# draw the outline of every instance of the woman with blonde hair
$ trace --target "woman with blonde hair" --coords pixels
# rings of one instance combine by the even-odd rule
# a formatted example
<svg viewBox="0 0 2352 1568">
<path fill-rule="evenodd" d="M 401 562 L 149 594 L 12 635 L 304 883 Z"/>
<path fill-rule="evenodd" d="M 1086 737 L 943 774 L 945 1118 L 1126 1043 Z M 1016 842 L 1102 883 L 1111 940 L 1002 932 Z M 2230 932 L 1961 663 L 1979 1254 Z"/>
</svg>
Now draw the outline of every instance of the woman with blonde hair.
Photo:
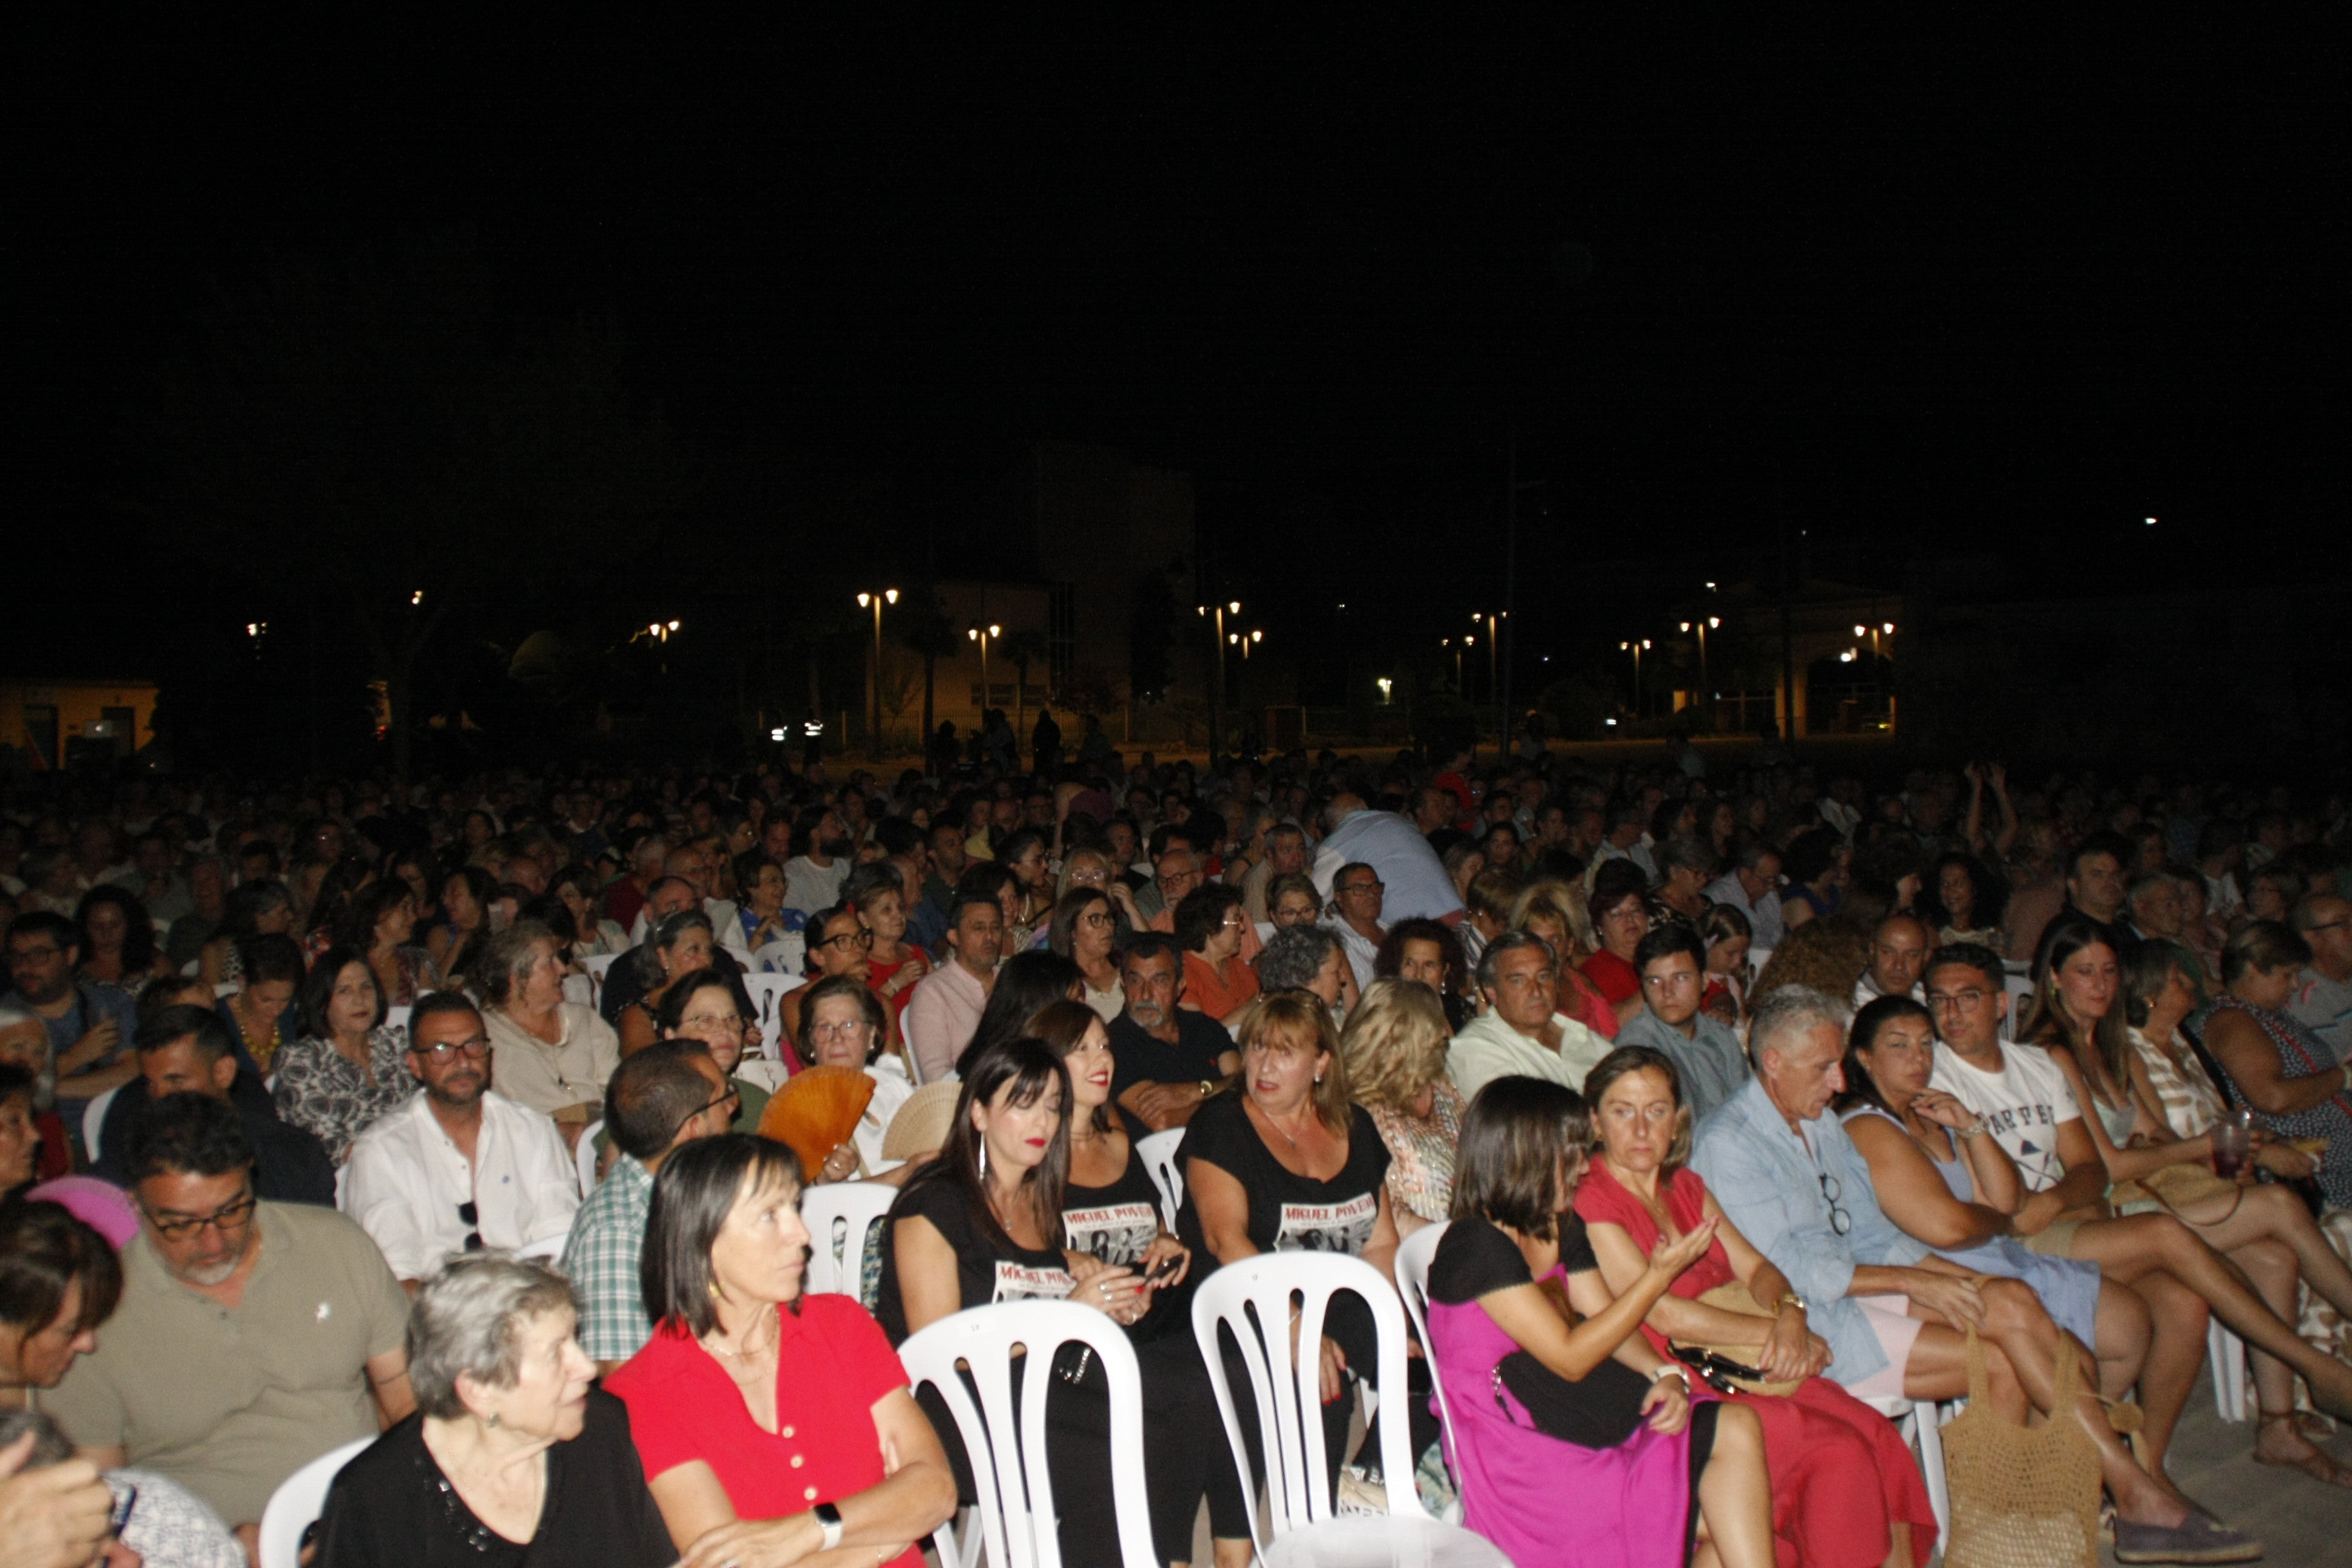
<svg viewBox="0 0 2352 1568">
<path fill-rule="evenodd" d="M 1563 983 L 1558 1009 L 1607 1039 L 1613 1039 L 1621 1024 L 1617 1012 L 1580 966 L 1599 946 L 1586 900 L 1570 884 L 1552 879 L 1529 883 L 1518 895 L 1512 909 L 1507 929 L 1531 932 L 1550 945 Z"/>
<path fill-rule="evenodd" d="M 1349 1020 L 1340 1040 L 1340 1057 L 1357 1104 L 1368 1111 L 1391 1157 L 1385 1183 L 1400 1238 L 1449 1215 L 1455 1155 L 1465 1102 L 1445 1073 L 1451 1034 L 1443 1010 L 1427 986 L 1412 980 L 1381 979 L 1373 983 Z"/>
</svg>

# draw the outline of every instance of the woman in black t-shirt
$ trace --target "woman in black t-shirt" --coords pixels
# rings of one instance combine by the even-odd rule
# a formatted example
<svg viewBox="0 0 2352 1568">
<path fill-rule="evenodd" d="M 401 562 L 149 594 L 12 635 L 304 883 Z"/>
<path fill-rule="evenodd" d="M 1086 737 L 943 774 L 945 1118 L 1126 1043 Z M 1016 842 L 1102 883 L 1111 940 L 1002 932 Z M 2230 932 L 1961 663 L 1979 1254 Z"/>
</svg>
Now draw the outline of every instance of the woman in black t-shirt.
<svg viewBox="0 0 2352 1568">
<path fill-rule="evenodd" d="M 1189 1124 L 1180 1155 L 1187 1186 L 1178 1232 L 1186 1244 L 1226 1265 L 1266 1251 L 1302 1250 L 1344 1253 L 1360 1258 L 1391 1279 L 1398 1239 L 1384 1184 L 1391 1157 L 1369 1113 L 1351 1103 L 1328 1008 L 1304 991 L 1279 991 L 1266 995 L 1244 1030 L 1241 1090 L 1207 1100 Z M 1352 1375 L 1370 1375 L 1378 1344 L 1369 1308 L 1344 1292 L 1331 1301 L 1320 1350 L 1320 1384 L 1328 1463 L 1336 1468 L 1344 1450 L 1349 1405 L 1342 1396 Z M 1431 1423 L 1414 1451 L 1434 1438 L 1434 1423 L 1414 1400 L 1415 1424 Z M 1363 1452 L 1379 1452 L 1369 1437 Z"/>
<path fill-rule="evenodd" d="M 944 1151 L 915 1175 L 893 1205 L 883 1256 L 877 1318 L 894 1344 L 963 1309 L 1024 1299 L 1066 1299 L 1096 1308 L 1124 1327 L 1141 1320 L 1151 1305 L 1134 1269 L 1063 1249 L 1062 1205 L 1069 1163 L 1069 1077 L 1056 1055 L 1039 1039 L 1023 1038 L 985 1047 L 969 1066 Z M 1055 1362 L 1057 1384 L 1047 1395 L 1048 1463 L 1054 1484 L 1063 1559 L 1074 1568 L 1116 1568 L 1118 1548 L 1107 1463 L 1107 1389 L 1099 1376 L 1087 1378 L 1087 1351 L 1066 1345 Z M 917 1393 L 950 1455 L 964 1501 L 975 1496 L 972 1478 L 959 1431 L 935 1391 L 927 1386 Z M 1008 1444 L 999 1467 L 1016 1462 Z M 1014 1363 L 1016 1390 L 1024 1367 Z"/>
<path fill-rule="evenodd" d="M 1155 1544 L 1166 1563 L 1189 1560 L 1195 1520 L 1205 1486 L 1213 1534 L 1227 1560 L 1246 1560 L 1251 1552 L 1246 1506 L 1189 1319 L 1187 1281 L 1193 1253 L 1162 1226 L 1158 1187 L 1111 1110 L 1113 1059 L 1104 1022 L 1084 1003 L 1063 1000 L 1048 1005 L 1032 1021 L 1033 1029 L 1065 1062 L 1072 1090 L 1070 1172 L 1062 1208 L 1066 1250 L 1137 1269 L 1151 1301 L 1146 1315 L 1128 1330 L 1138 1358 L 1145 1410 L 1144 1451 Z M 1100 1486 L 1108 1485 L 1107 1430 L 1099 1450 L 1106 1461 Z"/>
</svg>

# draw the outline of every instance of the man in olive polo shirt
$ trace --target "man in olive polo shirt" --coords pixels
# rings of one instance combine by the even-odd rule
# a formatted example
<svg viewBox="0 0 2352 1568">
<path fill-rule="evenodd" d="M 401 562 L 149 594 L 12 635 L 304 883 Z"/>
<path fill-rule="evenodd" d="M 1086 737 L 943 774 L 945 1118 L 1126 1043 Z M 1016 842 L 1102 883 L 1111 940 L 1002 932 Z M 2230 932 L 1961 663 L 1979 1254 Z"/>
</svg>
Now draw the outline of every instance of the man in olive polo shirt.
<svg viewBox="0 0 2352 1568">
<path fill-rule="evenodd" d="M 127 1167 L 142 1229 L 122 1250 L 122 1300 L 93 1353 L 80 1358 L 46 1404 L 87 1457 L 107 1470 L 129 1464 L 158 1471 L 204 1498 L 253 1551 L 258 1521 L 272 1491 L 301 1465 L 351 1440 L 369 1437 L 413 1410 L 404 1342 L 408 1300 L 373 1242 L 353 1222 L 331 1209 L 257 1201 L 253 1188 L 254 1154 L 236 1112 L 226 1101 L 184 1091 L 154 1100 L 130 1135 Z"/>
</svg>

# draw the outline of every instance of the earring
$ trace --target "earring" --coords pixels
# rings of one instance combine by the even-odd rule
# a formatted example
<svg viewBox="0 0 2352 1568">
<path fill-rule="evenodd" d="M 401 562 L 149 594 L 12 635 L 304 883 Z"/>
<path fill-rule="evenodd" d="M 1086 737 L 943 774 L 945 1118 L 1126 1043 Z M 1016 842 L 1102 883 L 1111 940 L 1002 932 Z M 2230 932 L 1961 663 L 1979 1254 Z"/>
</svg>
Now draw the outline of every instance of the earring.
<svg viewBox="0 0 2352 1568">
<path fill-rule="evenodd" d="M 494 1429 L 499 1426 L 499 1418 L 496 1412 L 492 1412 L 484 1418 L 484 1425 Z"/>
<path fill-rule="evenodd" d="M 984 1185 L 987 1178 L 987 1147 L 984 1135 L 979 1144 L 977 1159 L 979 1177 Z"/>
</svg>

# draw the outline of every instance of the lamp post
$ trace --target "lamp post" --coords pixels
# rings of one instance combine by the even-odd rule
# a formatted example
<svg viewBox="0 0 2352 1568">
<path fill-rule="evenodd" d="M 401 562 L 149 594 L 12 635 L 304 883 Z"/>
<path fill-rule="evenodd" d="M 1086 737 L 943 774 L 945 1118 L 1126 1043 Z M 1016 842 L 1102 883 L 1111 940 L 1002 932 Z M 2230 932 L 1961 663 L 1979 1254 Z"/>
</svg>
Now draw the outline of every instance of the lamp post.
<svg viewBox="0 0 2352 1568">
<path fill-rule="evenodd" d="M 1711 707 L 1704 706 L 1712 702 L 1707 668 L 1706 633 L 1712 627 L 1720 627 L 1720 617 L 1706 617 L 1695 621 L 1678 622 L 1679 630 L 1685 635 L 1696 632 L 1699 662 L 1699 700 L 1703 706 L 1702 716 L 1708 720 L 1707 728 L 1711 729 Z"/>
<path fill-rule="evenodd" d="M 1642 653 L 1652 647 L 1651 638 L 1635 641 L 1621 641 L 1621 649 L 1632 653 L 1633 670 L 1633 716 L 1638 719 L 1642 714 L 1642 691 L 1640 672 Z"/>
<path fill-rule="evenodd" d="M 895 587 L 870 593 L 861 592 L 856 597 L 860 608 L 871 605 L 874 626 L 873 656 L 870 688 L 869 752 L 877 763 L 882 755 L 881 716 L 882 643 L 882 613 L 885 603 L 895 605 L 899 593 Z"/>
<path fill-rule="evenodd" d="M 1196 606 L 1196 613 L 1211 620 L 1212 629 L 1211 651 L 1213 656 L 1210 688 L 1210 721 L 1209 762 L 1212 771 L 1215 770 L 1221 743 L 1223 711 L 1224 703 L 1225 652 L 1229 641 L 1224 624 L 1226 614 L 1239 616 L 1242 607 L 1239 601 L 1229 601 L 1219 605 Z"/>
<path fill-rule="evenodd" d="M 1509 745 L 1498 668 L 1500 622 L 1508 618 L 1508 611 L 1482 613 L 1474 612 L 1472 618 L 1475 626 L 1483 620 L 1488 634 L 1489 663 L 1489 700 L 1496 705 L 1496 728 L 1498 752 L 1507 755 Z"/>
<path fill-rule="evenodd" d="M 967 628 L 968 640 L 977 641 L 979 647 L 982 679 L 981 682 L 980 723 L 984 731 L 990 702 L 991 691 L 988 665 L 990 641 L 1002 636 L 1001 626 L 992 624 L 984 627 L 974 626 Z"/>
</svg>

